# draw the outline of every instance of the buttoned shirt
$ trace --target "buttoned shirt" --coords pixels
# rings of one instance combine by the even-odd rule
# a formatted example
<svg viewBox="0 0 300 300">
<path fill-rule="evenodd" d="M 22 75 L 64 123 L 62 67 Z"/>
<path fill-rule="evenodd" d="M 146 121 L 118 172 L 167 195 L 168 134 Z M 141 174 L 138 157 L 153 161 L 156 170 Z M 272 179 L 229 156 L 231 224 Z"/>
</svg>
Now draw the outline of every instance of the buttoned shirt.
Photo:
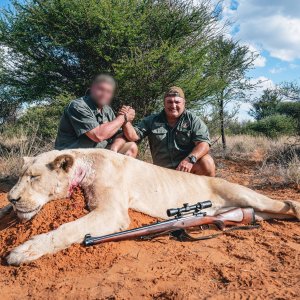
<svg viewBox="0 0 300 300">
<path fill-rule="evenodd" d="M 211 145 L 208 129 L 204 122 L 195 114 L 186 110 L 180 117 L 174 127 L 169 126 L 164 110 L 160 113 L 151 115 L 141 120 L 134 128 L 140 139 L 148 137 L 149 141 L 152 158 L 154 164 L 168 168 L 175 169 L 181 161 L 189 155 L 195 146 L 195 142 L 205 142 Z"/>
<path fill-rule="evenodd" d="M 105 105 L 100 111 L 97 107 L 92 99 L 88 96 L 85 96 L 72 101 L 65 109 L 61 118 L 56 140 L 55 143 L 55 149 L 61 150 L 63 149 L 86 148 L 106 148 L 109 143 L 111 143 L 111 139 L 96 143 L 88 137 L 85 133 L 106 122 L 110 122 L 115 119 L 115 115 L 111 107 Z"/>
</svg>

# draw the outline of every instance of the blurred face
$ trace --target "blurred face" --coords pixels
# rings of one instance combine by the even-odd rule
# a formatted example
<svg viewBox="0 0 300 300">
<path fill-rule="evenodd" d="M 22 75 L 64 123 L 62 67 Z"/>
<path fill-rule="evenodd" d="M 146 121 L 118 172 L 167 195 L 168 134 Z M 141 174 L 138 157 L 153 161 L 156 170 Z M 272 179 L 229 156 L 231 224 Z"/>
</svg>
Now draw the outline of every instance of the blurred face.
<svg viewBox="0 0 300 300">
<path fill-rule="evenodd" d="M 114 94 L 114 87 L 108 82 L 103 81 L 103 82 L 98 83 L 94 83 L 91 87 L 90 94 L 92 98 L 95 102 L 98 107 L 103 107 L 104 105 L 108 105 L 110 104 Z"/>
<path fill-rule="evenodd" d="M 164 106 L 165 112 L 168 118 L 179 118 L 184 111 L 185 109 L 185 101 L 183 98 L 176 96 L 167 96 L 164 101 Z"/>
</svg>

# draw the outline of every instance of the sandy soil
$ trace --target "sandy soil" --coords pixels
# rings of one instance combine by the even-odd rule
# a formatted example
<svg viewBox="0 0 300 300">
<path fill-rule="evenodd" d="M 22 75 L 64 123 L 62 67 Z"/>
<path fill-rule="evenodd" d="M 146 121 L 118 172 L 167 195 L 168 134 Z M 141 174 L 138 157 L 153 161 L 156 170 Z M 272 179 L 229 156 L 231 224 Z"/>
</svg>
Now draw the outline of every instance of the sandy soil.
<svg viewBox="0 0 300 300">
<path fill-rule="evenodd" d="M 71 200 L 66 199 L 55 201 L 46 205 L 35 219 L 25 223 L 19 223 L 12 213 L 0 221 L 0 299 L 128 299 L 282 299 L 300 299 L 300 224 L 292 221 L 277 221 L 263 222 L 261 228 L 249 231 L 239 231 L 228 233 L 216 239 L 198 242 L 187 242 L 183 243 L 164 237 L 148 242 L 126 241 L 87 248 L 77 245 L 53 255 L 46 256 L 35 262 L 19 267 L 6 266 L 5 257 L 10 250 L 34 235 L 57 228 L 62 223 L 76 219 L 86 213 L 83 196 L 80 191 L 76 191 Z M 221 161 L 219 165 L 219 175 L 235 182 L 254 187 L 261 192 L 274 198 L 299 200 L 299 192 L 291 187 L 260 187 L 260 180 L 257 176 L 257 163 L 251 162 L 244 163 Z M 132 222 L 131 227 L 151 223 L 154 219 L 135 212 L 131 212 Z M 6 205 L 6 196 L 4 192 L 0 196 L 0 207 Z"/>
</svg>

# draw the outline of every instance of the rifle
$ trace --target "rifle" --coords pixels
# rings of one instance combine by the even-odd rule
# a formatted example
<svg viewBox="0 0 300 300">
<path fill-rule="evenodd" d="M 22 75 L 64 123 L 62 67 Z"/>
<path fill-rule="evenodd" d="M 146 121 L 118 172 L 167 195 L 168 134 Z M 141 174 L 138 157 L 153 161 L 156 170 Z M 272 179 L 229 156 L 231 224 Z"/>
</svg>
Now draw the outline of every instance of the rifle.
<svg viewBox="0 0 300 300">
<path fill-rule="evenodd" d="M 223 232 L 226 226 L 236 226 L 231 229 L 243 229 L 256 228 L 255 221 L 255 216 L 253 208 L 236 208 L 214 216 L 209 216 L 201 210 L 212 206 L 212 202 L 208 200 L 208 201 L 199 202 L 194 205 L 190 205 L 187 203 L 181 208 L 172 208 L 167 210 L 167 215 L 174 218 L 164 221 L 137 228 L 98 237 L 93 237 L 89 234 L 86 235 L 83 242 L 85 246 L 90 246 L 101 243 L 108 242 L 113 242 L 132 239 L 147 240 L 151 239 L 154 237 L 163 235 L 168 233 L 181 241 L 188 240 L 201 240 L 211 238 L 220 234 L 216 234 L 204 237 L 195 238 L 189 235 L 186 231 L 186 229 L 191 228 L 206 226 L 213 224 Z M 241 226 L 244 225 L 250 225 L 252 226 Z"/>
</svg>

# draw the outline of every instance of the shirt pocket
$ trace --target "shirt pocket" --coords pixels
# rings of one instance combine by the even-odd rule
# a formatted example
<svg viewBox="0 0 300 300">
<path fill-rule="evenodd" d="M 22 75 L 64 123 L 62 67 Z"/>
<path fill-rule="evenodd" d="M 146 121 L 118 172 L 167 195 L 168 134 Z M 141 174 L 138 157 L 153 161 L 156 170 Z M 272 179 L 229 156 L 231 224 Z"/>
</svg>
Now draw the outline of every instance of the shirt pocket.
<svg viewBox="0 0 300 300">
<path fill-rule="evenodd" d="M 155 128 L 150 131 L 152 131 L 152 135 L 153 137 L 156 142 L 161 142 L 166 140 L 167 138 L 167 136 L 168 130 L 163 127 L 157 127 L 159 128 Z"/>
<path fill-rule="evenodd" d="M 187 129 L 178 129 L 176 132 L 176 140 L 177 144 L 183 146 L 187 146 L 191 144 L 191 130 Z"/>
</svg>

